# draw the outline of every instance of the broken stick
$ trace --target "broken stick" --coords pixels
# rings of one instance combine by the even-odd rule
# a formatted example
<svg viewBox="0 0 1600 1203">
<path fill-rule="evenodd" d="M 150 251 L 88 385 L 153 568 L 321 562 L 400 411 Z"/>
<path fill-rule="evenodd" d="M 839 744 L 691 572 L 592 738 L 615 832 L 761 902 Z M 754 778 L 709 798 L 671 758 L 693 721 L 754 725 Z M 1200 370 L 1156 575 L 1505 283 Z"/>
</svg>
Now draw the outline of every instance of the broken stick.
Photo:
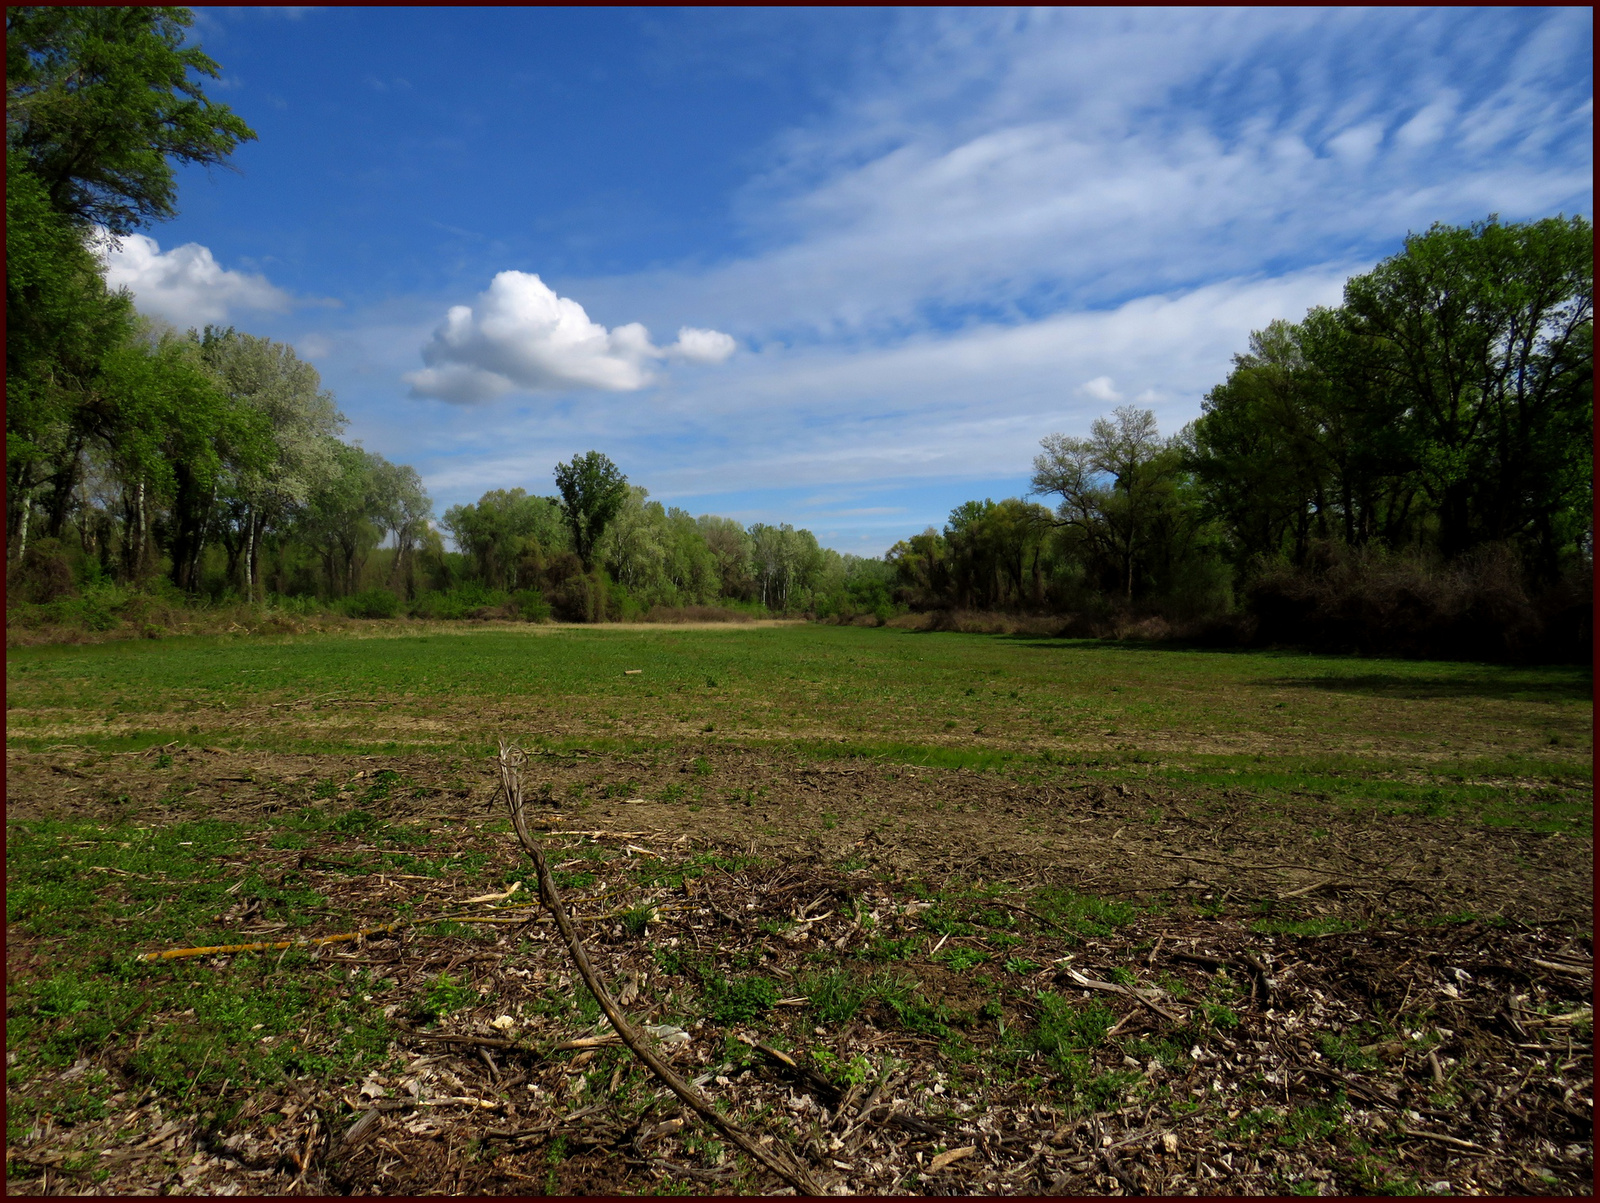
<svg viewBox="0 0 1600 1203">
<path fill-rule="evenodd" d="M 518 747 L 502 739 L 497 762 L 501 788 L 507 800 L 516 836 L 535 866 L 542 901 L 549 910 L 573 964 L 623 1043 L 680 1099 L 740 1149 L 773 1172 L 800 1193 L 817 1197 L 825 1193 L 798 1162 L 789 1160 L 763 1146 L 726 1117 L 717 1112 L 705 1096 L 673 1071 L 631 1024 L 594 969 L 562 903 L 541 848 L 531 837 L 524 813 L 520 768 L 526 754 Z"/>
</svg>

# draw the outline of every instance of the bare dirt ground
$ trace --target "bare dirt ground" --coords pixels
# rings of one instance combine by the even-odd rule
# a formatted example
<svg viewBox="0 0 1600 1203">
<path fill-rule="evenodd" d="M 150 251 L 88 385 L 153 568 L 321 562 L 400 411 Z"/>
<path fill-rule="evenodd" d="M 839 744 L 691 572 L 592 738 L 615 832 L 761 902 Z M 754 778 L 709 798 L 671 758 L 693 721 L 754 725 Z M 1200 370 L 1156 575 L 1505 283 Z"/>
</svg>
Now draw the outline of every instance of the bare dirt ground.
<svg viewBox="0 0 1600 1203">
<path fill-rule="evenodd" d="M 1027 785 L 984 771 L 809 762 L 777 752 L 688 744 L 669 756 L 573 754 L 536 757 L 540 779 L 577 825 L 669 835 L 691 846 L 734 848 L 752 855 L 811 859 L 827 865 L 851 855 L 900 878 L 1068 882 L 1082 891 L 1134 899 L 1163 894 L 1255 902 L 1292 896 L 1303 913 L 1356 919 L 1399 912 L 1421 918 L 1466 913 L 1539 924 L 1592 922 L 1593 839 L 1411 815 L 1374 815 L 1371 810 L 1301 802 L 1289 811 L 1263 807 L 1242 790 L 1197 795 L 1157 786 Z M 446 773 L 436 756 L 322 757 L 191 749 L 181 753 L 212 817 L 248 816 L 286 803 L 284 787 L 386 768 L 455 802 L 459 819 L 485 814 L 493 783 L 487 762 Z M 8 751 L 8 819 L 70 814 L 106 815 L 105 798 L 126 797 L 142 815 L 157 820 L 166 783 L 151 779 L 144 754 L 102 758 L 91 778 L 71 767 L 72 753 Z M 674 784 L 703 801 L 657 801 Z M 598 798 L 574 810 L 569 800 L 580 786 Z"/>
<path fill-rule="evenodd" d="M 553 755 L 534 758 L 528 781 L 549 786 L 539 821 L 553 845 L 595 868 L 568 898 L 598 967 L 640 1022 L 664 1024 L 675 1065 L 755 1131 L 782 1140 L 833 1192 L 955 1194 L 1592 1193 L 1592 838 L 1304 803 L 1275 811 L 1244 795 L 1096 784 L 1031 785 L 983 772 L 805 761 L 773 752 L 686 744 L 668 756 Z M 373 995 L 395 1019 L 394 1067 L 356 1084 L 295 1080 L 254 1093 L 230 1122 L 126 1086 L 103 1121 L 40 1125 L 7 1146 L 8 1193 L 756 1193 L 782 1189 L 723 1148 L 588 1017 L 534 1005 L 573 983 L 561 945 L 514 897 L 468 930 L 413 927 L 319 950 L 323 961 L 367 968 L 387 983 Z M 154 822 L 198 813 L 250 823 L 311 801 L 315 783 L 392 770 L 409 789 L 371 807 L 383 821 L 469 820 L 449 838 L 490 856 L 482 881 L 509 881 L 526 861 L 497 823 L 490 766 L 423 756 L 360 759 L 175 749 L 189 792 L 175 801 L 139 754 L 101 757 L 85 771 L 78 751 L 8 752 L 8 821 L 69 816 Z M 365 927 L 393 922 L 401 904 L 458 914 L 480 887 L 331 863 L 376 850 L 349 843 L 251 851 L 262 874 L 298 872 Z M 460 977 L 480 998 L 426 1026 L 406 1008 L 440 973 Z M 37 971 L 61 950 L 8 930 L 8 981 Z M 780 986 L 753 1009 L 705 1003 L 755 975 Z M 1130 903 L 1113 916 L 1043 902 L 1065 896 Z M 122 1070 L 111 1047 L 63 1074 Z"/>
</svg>

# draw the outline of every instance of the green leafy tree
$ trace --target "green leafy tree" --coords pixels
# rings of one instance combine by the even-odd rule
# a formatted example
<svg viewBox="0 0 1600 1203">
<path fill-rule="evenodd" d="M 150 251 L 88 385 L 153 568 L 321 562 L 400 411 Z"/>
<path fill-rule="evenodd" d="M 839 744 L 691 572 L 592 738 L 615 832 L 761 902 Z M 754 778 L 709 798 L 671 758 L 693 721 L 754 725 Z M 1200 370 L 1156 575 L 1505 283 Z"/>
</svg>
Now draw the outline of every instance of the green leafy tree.
<svg viewBox="0 0 1600 1203">
<path fill-rule="evenodd" d="M 149 222 L 176 215 L 174 163 L 210 165 L 224 164 L 240 142 L 256 139 L 255 133 L 225 105 L 209 101 L 196 77 L 217 79 L 221 68 L 198 48 L 182 45 L 194 18 L 188 9 L 169 7 L 22 7 L 7 8 L 7 150 L 21 155 L 42 184 L 53 210 L 83 225 L 98 224 L 117 236 Z"/>
<path fill-rule="evenodd" d="M 51 207 L 46 190 L 23 158 L 8 149 L 6 186 L 7 316 L 6 348 L 7 364 L 7 545 L 15 557 L 22 553 L 36 500 L 45 502 L 45 534 L 59 539 L 79 479 L 85 448 L 112 424 L 110 410 L 115 392 L 108 375 L 108 359 L 131 338 L 137 324 L 129 297 L 109 291 L 81 230 Z"/>
<path fill-rule="evenodd" d="M 677 601 L 676 596 L 665 597 L 663 587 L 668 584 L 666 569 L 671 550 L 672 534 L 662 504 L 648 501 L 648 490 L 638 486 L 630 486 L 627 497 L 597 541 L 595 553 L 614 580 L 643 601 Z"/>
<path fill-rule="evenodd" d="M 705 604 L 716 600 L 720 593 L 720 579 L 717 559 L 709 545 L 698 521 L 686 511 L 676 507 L 669 507 L 665 513 L 667 528 L 667 555 L 664 565 L 664 572 L 679 601 L 686 604 Z"/>
<path fill-rule="evenodd" d="M 533 585 L 537 566 L 549 552 L 563 548 L 565 540 L 559 508 L 548 498 L 529 495 L 524 489 L 487 491 L 475 505 L 458 505 L 447 510 L 442 521 L 463 553 L 469 556 L 479 579 L 492 588 L 508 590 Z"/>
<path fill-rule="evenodd" d="M 321 558 L 328 588 L 334 596 L 346 596 L 360 590 L 363 570 L 370 553 L 392 527 L 394 516 L 392 491 L 396 467 L 377 454 L 334 441 L 331 446 L 332 470 L 313 487 L 295 532 Z"/>
<path fill-rule="evenodd" d="M 1256 333 L 1226 380 L 1207 395 L 1190 457 L 1211 509 L 1226 523 L 1239 564 L 1282 557 L 1299 566 L 1315 541 L 1436 551 L 1449 561 L 1486 544 L 1514 544 L 1547 580 L 1584 551 L 1592 537 L 1592 228 L 1582 219 L 1550 219 L 1525 225 L 1504 225 L 1492 220 L 1469 227 L 1437 227 L 1407 240 L 1404 251 L 1348 283 L 1343 307 L 1311 310 L 1299 325 L 1279 321 Z"/>
<path fill-rule="evenodd" d="M 751 600 L 756 590 L 752 565 L 753 546 L 749 533 L 737 520 L 711 515 L 701 515 L 694 521 L 711 558 L 717 582 L 717 594 L 730 599 Z"/>
<path fill-rule="evenodd" d="M 1448 559 L 1487 542 L 1519 542 L 1546 573 L 1553 574 L 1563 552 L 1591 535 L 1593 383 L 1593 229 L 1581 216 L 1507 225 L 1492 218 L 1468 227 L 1437 226 L 1407 239 L 1404 251 L 1347 283 L 1343 313 L 1350 332 L 1370 345 L 1382 364 L 1381 388 L 1401 406 L 1417 477 L 1437 517 L 1438 547 Z"/>
<path fill-rule="evenodd" d="M 417 593 L 417 562 L 419 553 L 439 538 L 431 529 L 433 504 L 415 468 L 409 465 L 395 465 L 383 459 L 375 468 L 375 487 L 377 520 L 394 541 L 395 554 L 390 575 L 390 588 L 408 598 L 414 598 Z"/>
<path fill-rule="evenodd" d="M 760 600 L 769 609 L 784 612 L 804 608 L 824 566 L 822 551 L 813 533 L 808 530 L 797 530 L 790 524 L 769 525 L 757 523 L 749 527 L 752 546 L 752 559 Z"/>
<path fill-rule="evenodd" d="M 885 560 L 893 570 L 897 594 L 904 601 L 916 607 L 927 608 L 948 600 L 950 587 L 949 549 L 944 536 L 931 525 L 920 534 L 898 542 L 885 554 Z"/>
<path fill-rule="evenodd" d="M 221 378 L 206 364 L 197 338 L 168 334 L 149 344 L 130 341 L 107 358 L 107 403 L 96 411 L 95 434 L 104 442 L 125 477 L 138 486 L 142 505 L 162 498 L 167 505 L 166 534 L 173 583 L 185 591 L 197 591 L 205 546 L 217 532 L 219 496 L 227 481 L 264 471 L 274 451 L 268 415 L 230 396 Z"/>
<path fill-rule="evenodd" d="M 605 455 L 592 450 L 556 467 L 555 478 L 561 497 L 562 512 L 571 535 L 573 548 L 587 571 L 593 570 L 595 549 L 606 528 L 628 500 L 627 479 Z"/>
<path fill-rule="evenodd" d="M 322 389 L 319 374 L 287 345 L 226 329 L 207 328 L 200 342 L 202 356 L 234 403 L 258 414 L 271 435 L 263 460 L 242 466 L 225 480 L 218 532 L 228 550 L 228 579 L 239 579 L 247 597 L 255 598 L 260 582 L 259 558 L 263 537 L 286 529 L 309 496 L 315 482 L 332 472 L 334 439 L 345 423 L 329 392 Z"/>
<path fill-rule="evenodd" d="M 959 605 L 987 609 L 1004 608 L 1042 601 L 1043 581 L 1040 562 L 1052 524 L 1050 512 L 1045 507 L 1011 498 L 997 504 L 987 499 L 982 502 L 970 501 L 954 509 L 944 532 L 946 564 L 953 600 Z"/>
<path fill-rule="evenodd" d="M 1087 440 L 1054 433 L 1042 441 L 1044 452 L 1035 459 L 1032 486 L 1035 493 L 1060 495 L 1057 522 L 1075 531 L 1093 557 L 1113 567 L 1126 602 L 1134 598 L 1136 568 L 1165 479 L 1181 467 L 1176 457 L 1161 454 L 1168 449 L 1160 438 L 1153 412 L 1126 405 L 1115 410 L 1110 418 L 1095 419 Z"/>
<path fill-rule="evenodd" d="M 1376 539 L 1393 545 L 1412 539 L 1419 514 L 1417 482 L 1406 447 L 1403 405 L 1383 389 L 1371 342 L 1353 336 L 1340 312 L 1314 308 L 1300 325 L 1279 321 L 1251 335 L 1249 352 L 1236 357 L 1228 379 L 1208 392 L 1194 428 L 1189 464 L 1198 477 L 1208 509 L 1227 526 L 1237 566 L 1280 557 L 1302 565 L 1314 540 L 1338 538 L 1355 547 Z"/>
</svg>

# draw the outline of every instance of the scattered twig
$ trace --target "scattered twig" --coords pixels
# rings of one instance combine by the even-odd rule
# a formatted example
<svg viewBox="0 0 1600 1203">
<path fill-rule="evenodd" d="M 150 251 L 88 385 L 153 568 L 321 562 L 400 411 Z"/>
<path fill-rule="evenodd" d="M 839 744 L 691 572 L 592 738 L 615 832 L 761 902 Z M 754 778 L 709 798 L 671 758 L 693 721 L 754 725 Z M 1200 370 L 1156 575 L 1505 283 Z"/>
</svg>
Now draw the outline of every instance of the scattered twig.
<svg viewBox="0 0 1600 1203">
<path fill-rule="evenodd" d="M 1180 1024 L 1184 1017 L 1160 1005 L 1147 996 L 1147 992 L 1131 987 L 1089 978 L 1068 967 L 1065 972 L 1074 983 L 1085 988 L 1120 994 L 1132 998 L 1168 1020 Z"/>
<path fill-rule="evenodd" d="M 1326 886 L 1335 884 L 1334 879 L 1322 879 L 1311 884 L 1278 895 L 1278 900 L 1286 900 L 1312 893 Z"/>
<path fill-rule="evenodd" d="M 625 1044 L 668 1088 L 730 1141 L 803 1194 L 818 1196 L 824 1193 L 804 1168 L 764 1147 L 726 1117 L 718 1113 L 702 1093 L 678 1076 L 635 1030 L 596 973 L 562 903 L 542 849 L 533 839 L 524 816 L 520 768 L 525 756 L 520 749 L 502 739 L 497 764 L 501 785 L 510 809 L 515 834 L 535 866 L 541 894 L 578 973 Z"/>
<path fill-rule="evenodd" d="M 1477 1152 L 1486 1152 L 1483 1146 L 1458 1138 L 1443 1134 L 1413 1129 L 1397 1124 L 1396 1129 L 1402 1136 L 1429 1140 L 1463 1150 Z"/>
<path fill-rule="evenodd" d="M 1593 966 L 1574 963 L 1562 963 L 1536 958 L 1530 958 L 1532 964 L 1545 969 L 1560 973 L 1583 977 L 1592 976 Z"/>
</svg>

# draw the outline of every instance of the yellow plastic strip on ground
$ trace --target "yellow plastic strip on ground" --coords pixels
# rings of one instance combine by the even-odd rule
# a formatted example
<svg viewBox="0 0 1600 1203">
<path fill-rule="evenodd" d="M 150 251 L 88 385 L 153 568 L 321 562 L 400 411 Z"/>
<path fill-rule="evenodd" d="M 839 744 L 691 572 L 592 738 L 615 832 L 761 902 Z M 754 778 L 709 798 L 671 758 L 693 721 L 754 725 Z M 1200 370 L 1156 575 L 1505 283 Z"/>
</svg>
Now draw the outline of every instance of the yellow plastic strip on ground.
<svg viewBox="0 0 1600 1203">
<path fill-rule="evenodd" d="M 142 954 L 135 959 L 142 961 L 159 961 L 209 955 L 218 955 L 245 952 L 274 951 L 300 946 L 315 946 L 350 941 L 377 934 L 391 933 L 406 924 L 400 921 L 390 924 L 349 933 L 320 937 L 295 939 L 272 942 L 263 942 L 175 949 Z"/>
</svg>

